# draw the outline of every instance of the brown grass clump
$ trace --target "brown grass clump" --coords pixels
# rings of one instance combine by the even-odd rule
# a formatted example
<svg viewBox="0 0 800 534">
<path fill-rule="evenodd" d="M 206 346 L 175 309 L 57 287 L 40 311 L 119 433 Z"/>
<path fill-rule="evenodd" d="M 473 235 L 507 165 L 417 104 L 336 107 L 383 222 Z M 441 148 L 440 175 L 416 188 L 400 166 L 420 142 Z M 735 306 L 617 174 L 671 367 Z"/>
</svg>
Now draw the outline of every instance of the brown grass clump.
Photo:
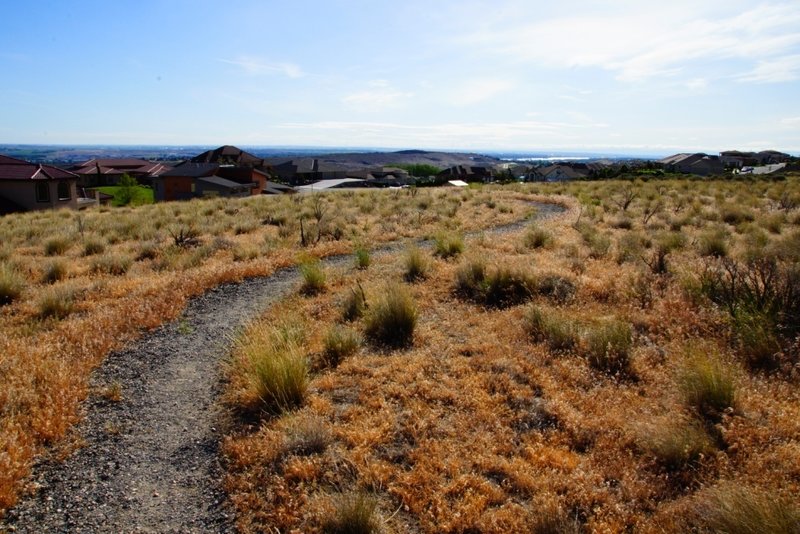
<svg viewBox="0 0 800 534">
<path fill-rule="evenodd" d="M 796 502 L 760 490 L 748 487 L 729 480 L 707 490 L 698 495 L 697 503 L 694 509 L 696 520 L 703 532 L 722 532 L 730 534 L 758 534 L 762 533 L 785 534 L 795 534 L 800 531 L 800 510 Z"/>
<path fill-rule="evenodd" d="M 686 404 L 704 417 L 714 420 L 721 418 L 722 413 L 736 405 L 736 388 L 733 374 L 730 368 L 717 357 L 698 353 L 690 356 L 680 377 L 680 385 Z"/>
<path fill-rule="evenodd" d="M 9 304 L 20 297 L 24 285 L 22 277 L 16 271 L 13 267 L 5 263 L 0 263 L 0 306 Z"/>
<path fill-rule="evenodd" d="M 329 534 L 373 534 L 379 532 L 380 526 L 377 514 L 377 501 L 368 495 L 360 492 L 339 495 L 334 498 L 333 511 L 330 517 L 325 518 L 322 522 L 322 532 Z"/>
<path fill-rule="evenodd" d="M 394 348 L 405 347 L 411 345 L 418 314 L 416 307 L 408 292 L 398 285 L 389 285 L 385 290 L 384 297 L 371 308 L 365 324 L 365 332 L 368 338 L 378 344 Z"/>
<path fill-rule="evenodd" d="M 590 364 L 597 369 L 613 374 L 626 373 L 630 372 L 630 356 L 632 345 L 632 332 L 629 324 L 615 319 L 589 329 L 586 335 L 587 349 L 587 354 Z"/>
</svg>

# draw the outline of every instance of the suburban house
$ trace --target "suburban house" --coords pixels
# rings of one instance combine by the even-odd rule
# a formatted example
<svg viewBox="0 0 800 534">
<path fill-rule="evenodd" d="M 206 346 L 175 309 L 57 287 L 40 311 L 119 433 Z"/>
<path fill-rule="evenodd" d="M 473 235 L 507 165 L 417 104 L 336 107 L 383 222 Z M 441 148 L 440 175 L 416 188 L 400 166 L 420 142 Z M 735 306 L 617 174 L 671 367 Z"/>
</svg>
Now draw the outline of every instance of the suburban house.
<svg viewBox="0 0 800 534">
<path fill-rule="evenodd" d="M 791 155 L 773 150 L 766 150 L 759 152 L 744 152 L 736 150 L 725 151 L 720 153 L 720 157 L 723 163 L 727 167 L 731 167 L 738 168 L 771 165 L 790 162 Z"/>
<path fill-rule="evenodd" d="M 353 178 L 365 180 L 372 186 L 377 187 L 398 187 L 415 184 L 415 179 L 409 175 L 408 171 L 400 168 L 382 166 L 362 169 L 348 172 L 346 178 Z"/>
<path fill-rule="evenodd" d="M 659 161 L 667 171 L 704 176 L 719 174 L 723 174 L 725 170 L 725 166 L 720 156 L 712 156 L 702 153 L 686 154 L 688 153 L 681 153 L 663 159 Z"/>
<path fill-rule="evenodd" d="M 73 173 L 49 165 L 37 164 L 18 159 L 0 155 L 0 214 L 22 211 L 65 208 L 77 209 L 79 207 L 76 184 L 78 177 Z"/>
<path fill-rule="evenodd" d="M 215 163 L 203 163 L 185 162 L 164 173 L 153 180 L 154 201 L 187 200 L 193 198 L 205 196 L 219 196 L 232 197 L 249 196 L 256 184 L 250 182 L 240 183 L 219 175 L 220 166 Z"/>
<path fill-rule="evenodd" d="M 126 174 L 135 178 L 141 184 L 151 185 L 153 178 L 171 169 L 169 165 L 133 158 L 106 158 L 102 159 L 92 159 L 74 166 L 70 170 L 78 176 L 78 187 L 90 187 L 116 185 L 122 176 Z"/>
<path fill-rule="evenodd" d="M 333 164 L 322 162 L 316 158 L 301 158 L 278 161 L 273 163 L 272 170 L 279 180 L 292 185 L 302 185 L 322 180 L 345 179 L 348 173 L 346 168 Z"/>
<path fill-rule="evenodd" d="M 361 188 L 368 187 L 366 180 L 351 178 L 342 178 L 340 179 L 336 179 L 322 180 L 306 185 L 296 187 L 296 191 L 302 193 L 310 193 L 334 189 L 355 188 Z"/>
<path fill-rule="evenodd" d="M 476 166 L 456 165 L 440 172 L 437 176 L 439 182 L 454 180 L 460 180 L 466 182 L 488 182 L 492 180 L 493 174 L 491 168 L 484 166 Z"/>
<path fill-rule="evenodd" d="M 268 173 L 270 166 L 264 159 L 247 152 L 237 147 L 229 145 L 225 145 L 215 149 L 204 152 L 190 159 L 192 163 L 216 163 L 222 166 L 253 167 L 260 168 Z"/>
</svg>

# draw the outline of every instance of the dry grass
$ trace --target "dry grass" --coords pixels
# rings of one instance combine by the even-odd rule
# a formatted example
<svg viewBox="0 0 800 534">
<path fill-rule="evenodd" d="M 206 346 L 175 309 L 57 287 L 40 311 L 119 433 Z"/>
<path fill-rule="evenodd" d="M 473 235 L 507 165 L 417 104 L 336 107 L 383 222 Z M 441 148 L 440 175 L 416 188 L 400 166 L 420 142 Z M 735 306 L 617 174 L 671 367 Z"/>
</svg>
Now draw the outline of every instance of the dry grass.
<svg viewBox="0 0 800 534">
<path fill-rule="evenodd" d="M 249 276 L 264 275 L 297 262 L 300 238 L 299 219 L 314 206 L 308 197 L 255 197 L 235 200 L 214 199 L 127 208 L 106 208 L 78 213 L 69 211 L 32 213 L 0 217 L 0 260 L 18 275 L 8 287 L 23 289 L 0 308 L 0 375 L 4 387 L 0 388 L 0 513 L 14 503 L 35 456 L 51 443 L 59 440 L 78 417 L 78 404 L 89 394 L 88 376 L 107 354 L 146 330 L 178 316 L 189 298 L 215 285 Z M 414 197 L 385 191 L 339 192 L 321 197 L 325 209 L 322 237 L 302 252 L 316 256 L 352 253 L 354 242 L 376 245 L 435 234 L 446 220 L 436 206 L 460 204 L 447 224 L 463 232 L 521 219 L 530 210 L 515 190 L 494 193 L 515 211 L 506 213 L 462 202 L 463 191 L 428 190 Z M 415 204 L 424 198 L 430 208 L 420 212 Z M 47 274 L 56 261 L 62 275 Z M 0 286 L 7 277 L 4 266 Z M 64 292 L 56 299 L 52 292 Z"/>
<path fill-rule="evenodd" d="M 619 182 L 533 185 L 538 192 L 575 195 L 594 208 L 584 210 L 578 230 L 572 226 L 580 212 L 574 199 L 569 214 L 540 226 L 558 237 L 550 247 L 527 248 L 523 230 L 510 235 L 465 239 L 470 258 L 461 263 L 434 258 L 427 278 L 405 286 L 418 311 L 412 344 L 392 353 L 368 344 L 332 368 L 312 374 L 305 403 L 298 413 L 271 420 L 252 433 L 229 439 L 224 449 L 230 469 L 226 484 L 242 533 L 274 529 L 324 533 L 337 515 L 337 495 L 369 495 L 384 532 L 663 532 L 718 531 L 745 532 L 748 518 L 736 516 L 711 490 L 733 479 L 751 496 L 770 495 L 738 506 L 760 520 L 761 531 L 783 528 L 771 518 L 794 517 L 790 500 L 800 489 L 800 395 L 792 366 L 767 374 L 743 365 L 726 313 L 695 292 L 707 258 L 693 244 L 710 229 L 728 225 L 727 256 L 738 257 L 751 247 L 748 234 L 721 220 L 719 207 L 741 204 L 756 224 L 774 208 L 772 187 L 798 188 L 795 183 L 761 184 L 667 182 L 630 185 L 639 195 L 625 210 L 605 200 L 619 194 Z M 373 257 L 367 280 L 354 269 L 332 279 L 330 291 L 311 298 L 295 298 L 265 314 L 267 323 L 291 310 L 313 319 L 316 326 L 303 348 L 308 355 L 324 351 L 325 327 L 341 320 L 341 297 L 360 281 L 370 309 L 384 297 L 386 284 L 402 284 L 407 272 L 404 254 Z M 484 287 L 494 265 L 528 274 L 533 282 L 527 308 L 482 306 L 454 292 L 454 280 L 461 279 L 465 288 Z M 286 452 L 286 440 L 294 417 L 316 417 L 333 431 L 329 443 L 311 456 Z M 488 207 L 489 193 L 477 190 L 464 204 Z M 659 250 L 664 251 L 667 269 L 654 269 L 647 264 Z M 366 334 L 369 321 L 355 317 L 348 326 Z M 619 263 L 619 245 L 638 251 Z M 656 201 L 663 207 L 653 215 L 643 214 Z M 770 243 L 784 239 L 776 234 L 765 234 Z M 725 524 L 715 518 L 724 514 L 734 518 Z M 792 344 L 781 345 L 781 350 L 791 354 Z M 612 224 L 624 217 L 632 224 Z M 773 510 L 766 502 L 782 503 Z"/>
</svg>

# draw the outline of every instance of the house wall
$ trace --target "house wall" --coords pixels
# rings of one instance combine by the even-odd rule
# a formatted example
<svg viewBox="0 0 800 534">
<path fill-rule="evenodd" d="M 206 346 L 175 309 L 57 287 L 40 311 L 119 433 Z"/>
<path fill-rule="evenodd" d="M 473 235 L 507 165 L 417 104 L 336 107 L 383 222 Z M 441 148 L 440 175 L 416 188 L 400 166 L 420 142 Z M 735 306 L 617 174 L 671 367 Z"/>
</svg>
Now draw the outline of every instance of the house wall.
<svg viewBox="0 0 800 534">
<path fill-rule="evenodd" d="M 65 180 L 69 184 L 70 198 L 67 200 L 59 200 L 58 195 L 58 183 L 62 180 L 0 180 L 0 195 L 29 211 L 47 209 L 55 209 L 64 208 L 77 209 L 77 195 L 76 180 Z M 47 183 L 49 192 L 49 202 L 37 202 L 36 195 L 36 183 Z"/>
<path fill-rule="evenodd" d="M 155 202 L 192 199 L 195 196 L 193 186 L 195 182 L 193 178 L 187 177 L 160 177 L 153 180 L 154 196 Z"/>
<path fill-rule="evenodd" d="M 250 191 L 249 188 L 238 191 L 232 190 L 226 187 L 207 182 L 199 181 L 196 184 L 196 194 L 199 196 L 210 196 L 233 197 L 245 197 L 250 195 Z"/>
</svg>

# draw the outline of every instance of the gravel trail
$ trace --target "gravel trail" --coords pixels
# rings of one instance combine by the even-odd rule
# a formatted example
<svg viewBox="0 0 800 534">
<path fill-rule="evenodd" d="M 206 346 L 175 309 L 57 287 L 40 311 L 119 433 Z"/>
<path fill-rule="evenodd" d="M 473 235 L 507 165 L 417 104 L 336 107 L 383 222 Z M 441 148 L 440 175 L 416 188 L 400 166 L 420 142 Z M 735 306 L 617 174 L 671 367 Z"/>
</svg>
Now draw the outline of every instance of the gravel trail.
<svg viewBox="0 0 800 534">
<path fill-rule="evenodd" d="M 90 379 L 94 390 L 105 390 L 107 395 L 93 395 L 84 403 L 84 418 L 73 430 L 83 444 L 63 462 L 44 460 L 34 467 L 33 483 L 39 490 L 16 506 L 0 524 L 0 532 L 41 533 L 222 533 L 234 531 L 232 512 L 228 508 L 220 483 L 224 474 L 218 453 L 227 418 L 218 400 L 221 392 L 221 366 L 236 332 L 264 310 L 298 286 L 299 274 L 296 268 L 281 270 L 268 277 L 251 278 L 239 283 L 221 285 L 190 301 L 181 318 L 151 331 L 124 350 L 110 354 Z M 550 204 L 536 203 L 538 219 L 564 212 L 564 208 Z M 352 257 L 342 256 L 324 260 L 327 267 L 350 265 Z M 501 232 L 521 228 L 528 220 L 486 231 Z M 381 251 L 397 250 L 397 245 L 389 245 Z M 119 392 L 121 399 L 109 399 Z"/>
</svg>

